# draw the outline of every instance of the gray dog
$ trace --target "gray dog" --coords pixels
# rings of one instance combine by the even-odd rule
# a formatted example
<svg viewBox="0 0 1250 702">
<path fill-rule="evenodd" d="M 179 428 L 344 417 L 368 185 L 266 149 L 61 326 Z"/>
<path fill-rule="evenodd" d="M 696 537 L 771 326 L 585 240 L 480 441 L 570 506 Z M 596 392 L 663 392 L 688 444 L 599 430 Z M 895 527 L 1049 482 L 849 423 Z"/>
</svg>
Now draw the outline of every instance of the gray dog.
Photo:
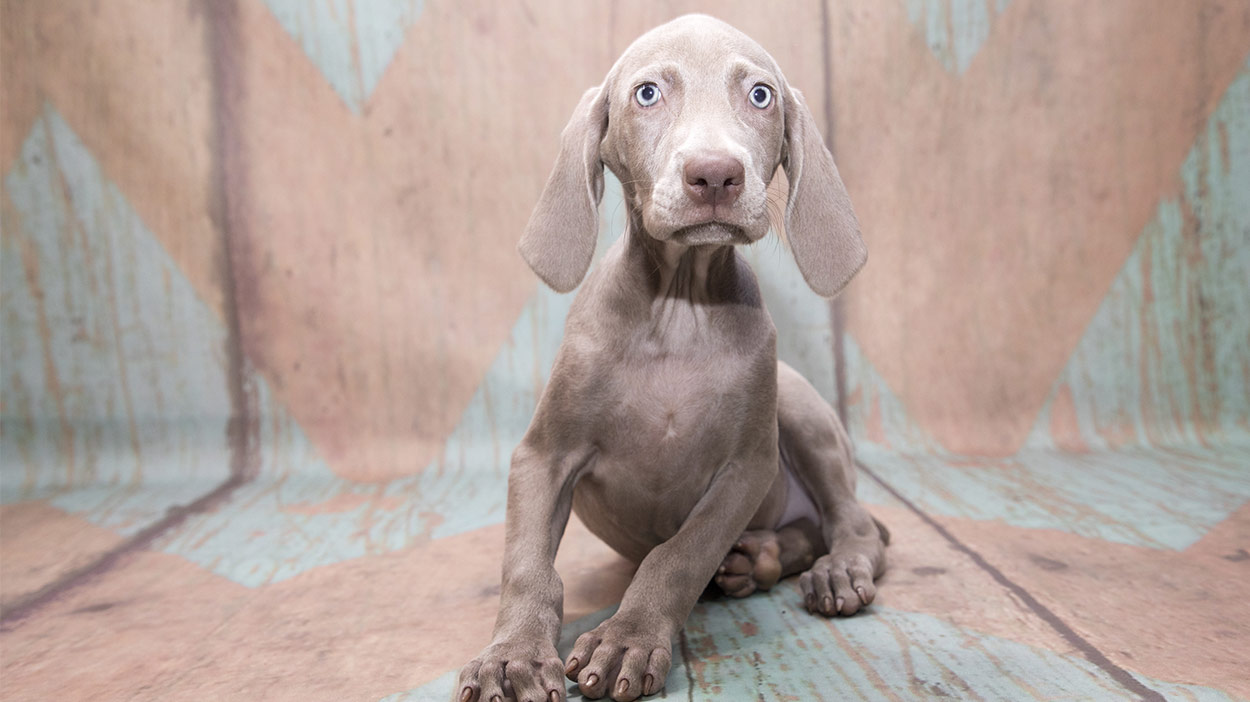
<svg viewBox="0 0 1250 702">
<path fill-rule="evenodd" d="M 671 643 L 709 581 L 738 598 L 798 572 L 807 610 L 823 615 L 852 614 L 875 598 L 874 578 L 884 572 L 886 533 L 855 500 L 852 446 L 836 414 L 803 377 L 776 359 L 776 332 L 753 274 L 733 246 L 758 241 L 769 231 L 766 188 L 780 165 L 790 184 L 784 219 L 790 247 L 807 284 L 822 296 L 838 293 L 867 260 L 847 193 L 801 94 L 789 86 L 773 59 L 758 44 L 725 23 L 705 16 L 685 16 L 645 34 L 627 49 L 599 87 L 586 91 L 563 134 L 557 162 L 518 248 L 540 279 L 562 293 L 581 283 L 592 261 L 605 164 L 621 179 L 628 213 L 627 231 L 586 279 L 574 302 L 553 373 L 510 468 L 500 609 L 491 645 L 461 670 L 453 700 L 551 702 L 566 698 L 562 674 L 577 682 L 584 696 L 627 701 L 662 690 L 671 664 Z M 555 650 L 562 621 L 563 584 L 552 565 L 571 510 L 609 546 L 639 565 L 616 614 L 578 639 L 565 666 Z"/>
</svg>

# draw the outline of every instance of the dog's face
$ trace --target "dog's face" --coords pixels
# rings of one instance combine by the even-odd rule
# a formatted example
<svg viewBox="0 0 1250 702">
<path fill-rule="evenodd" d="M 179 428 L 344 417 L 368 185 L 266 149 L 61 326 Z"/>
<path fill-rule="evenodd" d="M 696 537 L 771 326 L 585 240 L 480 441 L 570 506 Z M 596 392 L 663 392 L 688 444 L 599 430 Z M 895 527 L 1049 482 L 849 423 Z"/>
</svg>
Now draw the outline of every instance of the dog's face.
<svg viewBox="0 0 1250 702">
<path fill-rule="evenodd" d="M 587 90 L 563 132 L 561 153 L 519 245 L 520 253 L 541 278 L 559 292 L 571 290 L 584 276 L 593 255 L 605 164 L 620 178 L 631 211 L 630 224 L 652 238 L 682 246 L 745 244 L 759 240 L 769 229 L 767 187 L 779 164 L 785 169 L 789 185 L 784 222 L 792 251 L 805 280 L 819 295 L 835 295 L 865 263 L 866 253 L 848 195 L 801 94 L 788 85 L 775 62 L 757 43 L 727 24 L 707 16 L 693 15 L 676 19 L 645 34 L 629 47 L 609 72 L 602 86 Z"/>
<path fill-rule="evenodd" d="M 631 206 L 640 214 L 647 235 L 684 245 L 753 243 L 769 230 L 766 189 L 782 157 L 784 142 L 785 81 L 773 59 L 756 43 L 728 25 L 705 16 L 687 16 L 643 36 L 622 55 L 606 84 L 609 123 L 599 150 L 602 160 L 621 179 Z"/>
</svg>

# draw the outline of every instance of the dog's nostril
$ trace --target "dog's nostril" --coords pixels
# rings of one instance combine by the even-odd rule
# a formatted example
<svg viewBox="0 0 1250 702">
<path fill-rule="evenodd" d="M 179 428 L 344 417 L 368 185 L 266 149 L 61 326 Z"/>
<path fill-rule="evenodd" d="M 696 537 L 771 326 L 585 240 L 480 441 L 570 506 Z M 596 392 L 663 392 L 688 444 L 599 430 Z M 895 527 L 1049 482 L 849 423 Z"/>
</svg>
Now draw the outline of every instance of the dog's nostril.
<svg viewBox="0 0 1250 702">
<path fill-rule="evenodd" d="M 688 194 L 697 202 L 716 205 L 727 205 L 735 200 L 744 183 L 744 170 L 742 162 L 731 156 L 724 154 L 703 154 L 689 159 L 685 166 L 685 177 Z"/>
</svg>

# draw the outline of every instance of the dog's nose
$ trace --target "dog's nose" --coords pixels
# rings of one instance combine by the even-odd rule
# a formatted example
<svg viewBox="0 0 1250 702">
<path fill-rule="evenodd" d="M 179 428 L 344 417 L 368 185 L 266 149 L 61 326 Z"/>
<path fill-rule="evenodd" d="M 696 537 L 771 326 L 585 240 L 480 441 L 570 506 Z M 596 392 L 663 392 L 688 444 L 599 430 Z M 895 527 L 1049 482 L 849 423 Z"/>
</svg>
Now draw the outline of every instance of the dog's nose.
<svg viewBox="0 0 1250 702">
<path fill-rule="evenodd" d="M 744 168 L 741 161 L 731 156 L 719 154 L 693 156 L 688 159 L 684 167 L 685 189 L 690 198 L 696 203 L 714 206 L 727 206 L 732 204 L 740 194 L 744 181 Z"/>
</svg>

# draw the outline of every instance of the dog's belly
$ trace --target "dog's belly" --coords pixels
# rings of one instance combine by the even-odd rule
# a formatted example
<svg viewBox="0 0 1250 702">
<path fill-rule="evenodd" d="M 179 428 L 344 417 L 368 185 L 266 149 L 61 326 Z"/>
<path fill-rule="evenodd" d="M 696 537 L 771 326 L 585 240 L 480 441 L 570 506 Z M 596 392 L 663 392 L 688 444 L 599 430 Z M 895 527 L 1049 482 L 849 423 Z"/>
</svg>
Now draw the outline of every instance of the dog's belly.
<svg viewBox="0 0 1250 702">
<path fill-rule="evenodd" d="M 670 471 L 639 471 L 639 463 L 632 460 L 616 460 L 604 462 L 597 460 L 593 469 L 583 476 L 575 488 L 573 502 L 574 511 L 591 532 L 628 559 L 638 563 L 656 546 L 673 536 L 709 485 L 713 475 L 674 468 Z M 779 471 L 748 529 L 777 529 L 798 523 L 818 527 L 820 521 L 815 504 L 783 458 L 779 458 Z M 760 499 L 760 495 L 744 495 L 742 499 Z"/>
<path fill-rule="evenodd" d="M 638 464 L 632 461 L 605 460 L 600 456 L 593 470 L 582 476 L 574 491 L 573 508 L 577 515 L 592 532 L 619 553 L 634 562 L 639 562 L 655 547 L 675 534 L 704 491 L 698 488 L 690 478 L 699 476 L 674 476 L 671 483 L 660 487 L 654 480 L 638 480 Z"/>
</svg>

